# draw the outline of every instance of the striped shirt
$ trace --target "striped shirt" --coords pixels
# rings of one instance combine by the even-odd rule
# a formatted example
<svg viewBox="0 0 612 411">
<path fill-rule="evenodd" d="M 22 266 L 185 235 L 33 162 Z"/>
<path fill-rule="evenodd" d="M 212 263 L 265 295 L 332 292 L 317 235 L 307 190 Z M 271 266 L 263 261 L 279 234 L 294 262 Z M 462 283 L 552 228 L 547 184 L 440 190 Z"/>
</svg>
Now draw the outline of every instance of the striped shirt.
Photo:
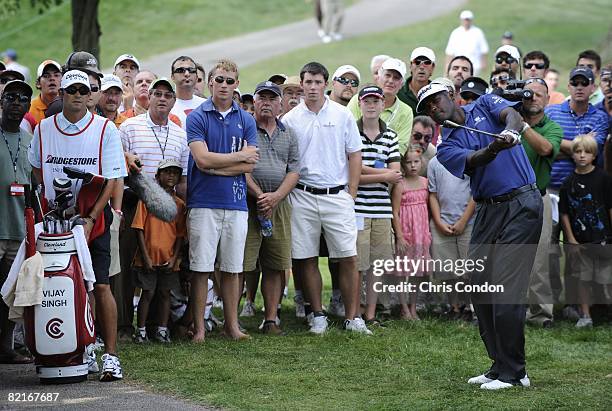
<svg viewBox="0 0 612 411">
<path fill-rule="evenodd" d="M 599 147 L 598 164 L 601 166 L 603 158 L 603 146 L 607 136 L 608 130 L 608 116 L 590 104 L 586 113 L 582 115 L 577 115 L 570 107 L 569 101 L 566 101 L 561 104 L 546 107 L 545 114 L 552 120 L 559 124 L 563 130 L 563 139 L 571 141 L 578 135 L 594 132 Z M 573 172 L 575 165 L 572 159 L 558 159 L 552 164 L 551 179 L 548 187 L 559 188 L 564 180 Z"/>
<path fill-rule="evenodd" d="M 160 126 L 153 123 L 148 113 L 130 118 L 123 122 L 119 129 L 124 151 L 133 154 L 138 155 L 143 167 L 143 171 L 152 176 L 156 174 L 157 169 L 159 162 L 163 159 L 173 159 L 179 162 L 183 169 L 183 175 L 187 175 L 187 169 L 189 154 L 189 150 L 187 144 L 186 133 L 181 127 L 169 120 L 165 126 Z"/>
<path fill-rule="evenodd" d="M 377 160 L 383 161 L 385 169 L 391 163 L 400 161 L 399 146 L 396 132 L 388 128 L 384 122 L 379 119 L 380 129 L 381 131 L 374 141 L 370 140 L 363 131 L 363 124 L 362 119 L 358 119 L 357 123 L 361 136 L 363 148 L 362 149 L 362 165 L 376 168 L 376 164 Z M 391 200 L 387 183 L 371 183 L 373 184 L 359 185 L 358 190 L 357 197 L 355 201 L 355 211 L 357 216 L 371 218 L 383 218 L 390 219 L 393 217 L 392 213 Z"/>
</svg>

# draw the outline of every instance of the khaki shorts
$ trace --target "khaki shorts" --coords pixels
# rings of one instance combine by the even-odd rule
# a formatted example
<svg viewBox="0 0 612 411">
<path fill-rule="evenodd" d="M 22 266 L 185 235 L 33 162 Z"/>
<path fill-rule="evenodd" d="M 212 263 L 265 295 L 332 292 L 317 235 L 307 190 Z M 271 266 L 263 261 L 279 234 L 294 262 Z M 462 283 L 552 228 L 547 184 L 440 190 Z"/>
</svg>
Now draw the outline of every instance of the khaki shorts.
<svg viewBox="0 0 612 411">
<path fill-rule="evenodd" d="M 285 270 L 291 268 L 291 206 L 286 198 L 279 203 L 273 212 L 272 217 L 272 237 L 263 237 L 261 233 L 261 227 L 258 219 L 256 210 L 249 211 L 248 230 L 244 254 L 244 272 L 254 271 L 257 267 L 257 261 L 259 257 L 260 267 L 275 270 Z"/>
<path fill-rule="evenodd" d="M 367 271 L 375 260 L 389 260 L 393 259 L 393 246 L 392 219 L 378 218 L 364 218 L 363 230 L 358 231 L 357 243 L 358 271 Z"/>
<path fill-rule="evenodd" d="M 570 255 L 570 262 L 571 272 L 574 277 L 581 281 L 589 282 L 593 282 L 604 285 L 611 284 L 612 282 L 612 259 L 598 257 L 595 253 L 594 247 L 599 247 L 601 246 L 588 244 L 590 245 L 584 245 L 583 251 Z"/>
<path fill-rule="evenodd" d="M 0 286 L 1 288 L 8 276 L 12 264 L 20 247 L 21 241 L 13 240 L 0 240 Z"/>
<path fill-rule="evenodd" d="M 152 271 L 148 271 L 142 267 L 134 267 L 135 277 L 134 282 L 135 286 L 147 291 L 153 291 L 157 289 L 164 290 L 176 290 L 180 289 L 179 272 L 171 271 L 167 271 L 157 268 Z"/>
</svg>

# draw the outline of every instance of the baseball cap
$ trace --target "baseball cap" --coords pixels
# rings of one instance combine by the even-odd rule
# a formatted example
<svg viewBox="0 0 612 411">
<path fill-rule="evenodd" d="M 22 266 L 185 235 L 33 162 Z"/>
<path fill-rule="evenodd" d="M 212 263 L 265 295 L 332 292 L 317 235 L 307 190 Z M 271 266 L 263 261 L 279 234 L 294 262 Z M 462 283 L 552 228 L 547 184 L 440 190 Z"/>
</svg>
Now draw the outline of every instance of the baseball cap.
<svg viewBox="0 0 612 411">
<path fill-rule="evenodd" d="M 286 75 L 282 73 L 279 73 L 271 75 L 268 80 L 269 81 L 279 84 L 279 83 L 282 84 L 287 80 L 287 75 Z"/>
<path fill-rule="evenodd" d="M 173 159 L 164 159 L 160 161 L 158 165 L 157 170 L 166 169 L 164 168 L 174 167 L 179 168 L 182 172 L 182 168 L 179 162 Z"/>
<path fill-rule="evenodd" d="M 96 58 L 91 53 L 84 51 L 78 51 L 70 54 L 64 66 L 64 70 L 68 71 L 73 70 L 78 70 L 82 71 L 86 73 L 91 73 L 97 75 L 101 77 L 103 76 L 101 72 L 98 67 L 98 62 Z"/>
<path fill-rule="evenodd" d="M 16 60 L 17 58 L 17 54 L 15 50 L 11 48 L 10 48 L 6 50 L 1 54 L 5 57 L 9 57 L 12 60 Z"/>
<path fill-rule="evenodd" d="M 403 79 L 404 78 L 405 78 L 407 70 L 406 68 L 406 64 L 402 61 L 396 58 L 390 58 L 386 60 L 385 60 L 381 66 L 382 71 L 383 70 L 394 70 L 398 72 L 399 72 Z"/>
<path fill-rule="evenodd" d="M 463 94 L 465 92 L 469 92 L 481 96 L 485 94 L 487 90 L 488 86 L 487 82 L 481 78 L 477 77 L 470 77 L 464 80 L 460 88 L 460 94 Z"/>
<path fill-rule="evenodd" d="M 89 75 L 82 71 L 78 70 L 70 70 L 65 73 L 62 78 L 61 83 L 61 89 L 65 89 L 73 84 L 81 84 L 86 85 L 89 89 L 90 87 Z"/>
<path fill-rule="evenodd" d="M 460 19 L 465 19 L 472 20 L 474 19 L 474 15 L 472 11 L 468 10 L 463 10 L 460 14 Z"/>
<path fill-rule="evenodd" d="M 383 91 L 380 87 L 376 86 L 369 86 L 362 88 L 358 95 L 358 97 L 360 101 L 366 97 L 371 96 L 380 97 L 378 98 L 384 99 L 384 95 Z"/>
<path fill-rule="evenodd" d="M 105 91 L 113 87 L 116 87 L 123 91 L 123 85 L 119 77 L 113 74 L 105 74 L 101 81 L 101 91 Z"/>
<path fill-rule="evenodd" d="M 165 77 L 161 77 L 153 81 L 149 87 L 149 91 L 153 90 L 154 89 L 160 84 L 164 84 L 168 86 L 171 90 L 172 92 L 176 92 L 175 91 L 174 83 Z"/>
<path fill-rule="evenodd" d="M 435 79 L 430 82 L 443 85 L 449 89 L 449 91 L 454 91 L 455 90 L 453 81 L 445 77 L 439 77 Z"/>
<path fill-rule="evenodd" d="M 342 65 L 336 69 L 332 77 L 332 79 L 343 76 L 345 74 L 349 73 L 354 74 L 357 78 L 358 81 L 362 81 L 360 79 L 360 73 L 357 68 L 351 65 Z"/>
<path fill-rule="evenodd" d="M 131 61 L 135 64 L 136 64 L 137 68 L 140 69 L 140 64 L 136 57 L 130 54 L 121 54 L 116 60 L 113 67 L 115 67 L 121 62 L 126 60 Z"/>
<path fill-rule="evenodd" d="M 410 61 L 413 61 L 418 57 L 422 56 L 427 58 L 433 62 L 434 64 L 436 60 L 435 57 L 435 53 L 430 48 L 424 47 L 416 47 L 412 52 L 410 56 Z"/>
<path fill-rule="evenodd" d="M 518 50 L 515 46 L 509 45 L 504 45 L 500 47 L 499 47 L 495 53 L 495 57 L 501 53 L 506 53 L 518 61 L 519 60 L 521 59 L 521 56 Z"/>
<path fill-rule="evenodd" d="M 12 70 L 8 69 L 10 70 L 5 70 L 1 72 L 0 73 L 0 79 L 10 77 L 15 77 L 15 78 L 20 80 L 25 81 L 25 77 L 22 73 L 15 70 Z"/>
<path fill-rule="evenodd" d="M 289 76 L 284 83 L 280 86 L 281 90 L 283 90 L 288 87 L 296 87 L 301 88 L 301 84 L 300 77 L 298 76 Z"/>
<path fill-rule="evenodd" d="M 256 86 L 254 94 L 256 95 L 263 91 L 269 91 L 275 94 L 281 98 L 282 94 L 280 87 L 276 84 L 270 80 L 267 81 L 263 82 L 260 83 Z"/>
<path fill-rule="evenodd" d="M 20 80 L 12 80 L 8 82 L 7 82 L 3 91 L 2 95 L 11 91 L 18 90 L 25 91 L 26 94 L 30 97 L 32 96 L 33 92 L 33 91 L 30 85 L 24 81 Z"/>
<path fill-rule="evenodd" d="M 62 71 L 61 65 L 57 62 L 49 59 L 44 61 L 38 66 L 37 71 L 37 78 L 39 78 L 44 74 L 44 70 L 47 66 L 51 66 L 55 67 L 58 71 Z"/>
<path fill-rule="evenodd" d="M 583 66 L 578 66 L 573 69 L 570 73 L 569 80 L 571 80 L 576 77 L 581 76 L 585 77 L 590 83 L 593 83 L 595 79 L 594 76 L 593 72 L 590 68 Z"/>
<path fill-rule="evenodd" d="M 510 31 L 505 31 L 502 36 L 502 38 L 507 39 L 513 39 L 513 33 Z"/>
<path fill-rule="evenodd" d="M 424 109 L 424 101 L 431 96 L 441 92 L 448 92 L 447 87 L 441 84 L 435 83 L 431 83 L 424 87 L 419 90 L 418 95 L 418 103 L 416 107 L 416 111 L 418 114 L 422 114 Z"/>
<path fill-rule="evenodd" d="M 241 99 L 242 103 L 249 101 L 253 102 L 254 100 L 254 99 L 253 95 L 249 93 L 246 93 L 241 95 Z"/>
</svg>

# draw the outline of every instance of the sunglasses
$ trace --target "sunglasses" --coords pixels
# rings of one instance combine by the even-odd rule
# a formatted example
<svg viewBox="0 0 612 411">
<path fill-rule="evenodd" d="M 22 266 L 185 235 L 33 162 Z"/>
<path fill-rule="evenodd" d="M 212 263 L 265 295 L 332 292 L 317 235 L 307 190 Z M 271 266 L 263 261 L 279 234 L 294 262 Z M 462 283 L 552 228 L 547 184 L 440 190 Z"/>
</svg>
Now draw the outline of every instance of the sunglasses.
<svg viewBox="0 0 612 411">
<path fill-rule="evenodd" d="M 523 67 L 526 69 L 530 69 L 533 67 L 534 67 L 539 70 L 545 69 L 546 67 L 545 63 L 529 63 L 527 62 L 523 64 Z"/>
<path fill-rule="evenodd" d="M 15 93 L 7 93 L 2 96 L 3 99 L 10 103 L 17 101 L 22 104 L 28 103 L 30 102 L 30 98 L 29 96 Z"/>
<path fill-rule="evenodd" d="M 420 66 L 422 64 L 426 66 L 428 66 L 432 65 L 433 62 L 431 60 L 427 59 L 417 59 L 413 60 L 413 62 L 416 66 Z"/>
<path fill-rule="evenodd" d="M 87 95 L 90 93 L 90 89 L 87 86 L 83 85 L 79 87 L 74 86 L 70 86 L 64 89 L 65 94 L 74 95 L 78 92 L 81 95 Z"/>
<path fill-rule="evenodd" d="M 97 92 L 101 89 L 97 86 L 91 85 L 90 88 L 91 92 Z"/>
<path fill-rule="evenodd" d="M 587 87 L 591 84 L 590 83 L 588 80 L 570 80 L 569 84 L 573 87 L 579 87 L 577 86 Z"/>
<path fill-rule="evenodd" d="M 496 63 L 498 64 L 502 64 L 504 61 L 508 63 L 508 64 L 512 64 L 517 61 L 516 59 L 510 56 L 500 56 L 496 57 Z"/>
<path fill-rule="evenodd" d="M 507 76 L 502 76 L 500 77 L 495 77 L 491 79 L 491 83 L 494 84 L 503 83 L 507 83 L 510 78 Z"/>
<path fill-rule="evenodd" d="M 187 73 L 194 74 L 198 71 L 197 70 L 196 68 L 186 67 L 181 67 L 174 69 L 174 73 L 182 74 Z"/>
<path fill-rule="evenodd" d="M 412 135 L 412 139 L 416 141 L 424 140 L 425 142 L 429 142 L 432 140 L 432 136 L 427 134 L 422 134 L 419 132 L 414 132 Z"/>
<path fill-rule="evenodd" d="M 156 90 L 152 92 L 152 95 L 157 98 L 161 98 L 162 96 L 167 99 L 173 99 L 174 97 L 174 93 L 169 91 L 165 92 L 159 91 L 160 90 Z"/>
<path fill-rule="evenodd" d="M 220 84 L 224 82 L 228 85 L 232 85 L 236 83 L 236 80 L 232 78 L 229 77 L 217 76 L 214 78 L 215 82 Z"/>
<path fill-rule="evenodd" d="M 546 82 L 543 79 L 539 78 L 531 78 L 526 80 L 525 81 L 525 85 L 528 85 L 533 83 L 537 83 L 545 86 L 548 91 L 548 86 Z"/>
<path fill-rule="evenodd" d="M 359 81 L 357 80 L 353 80 L 343 77 L 335 77 L 334 80 L 339 82 L 339 83 L 343 85 L 347 85 L 350 84 L 352 88 L 353 87 L 358 87 L 359 85 Z"/>
</svg>

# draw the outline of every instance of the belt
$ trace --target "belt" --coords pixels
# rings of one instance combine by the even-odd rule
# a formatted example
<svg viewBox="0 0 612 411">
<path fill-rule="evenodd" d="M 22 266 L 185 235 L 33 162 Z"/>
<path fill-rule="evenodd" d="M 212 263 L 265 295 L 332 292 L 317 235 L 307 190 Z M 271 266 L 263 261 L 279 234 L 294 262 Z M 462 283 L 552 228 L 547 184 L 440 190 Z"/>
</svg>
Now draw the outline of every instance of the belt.
<svg viewBox="0 0 612 411">
<path fill-rule="evenodd" d="M 335 187 L 323 188 L 317 188 L 308 186 L 298 183 L 296 186 L 297 189 L 305 191 L 315 195 L 319 195 L 336 194 L 345 189 L 345 185 L 340 185 Z"/>
<path fill-rule="evenodd" d="M 536 184 L 530 184 L 518 188 L 511 191 L 505 194 L 484 199 L 475 200 L 479 203 L 490 204 L 497 204 L 502 203 L 508 201 L 521 194 L 526 192 L 535 190 L 539 191 Z"/>
</svg>

